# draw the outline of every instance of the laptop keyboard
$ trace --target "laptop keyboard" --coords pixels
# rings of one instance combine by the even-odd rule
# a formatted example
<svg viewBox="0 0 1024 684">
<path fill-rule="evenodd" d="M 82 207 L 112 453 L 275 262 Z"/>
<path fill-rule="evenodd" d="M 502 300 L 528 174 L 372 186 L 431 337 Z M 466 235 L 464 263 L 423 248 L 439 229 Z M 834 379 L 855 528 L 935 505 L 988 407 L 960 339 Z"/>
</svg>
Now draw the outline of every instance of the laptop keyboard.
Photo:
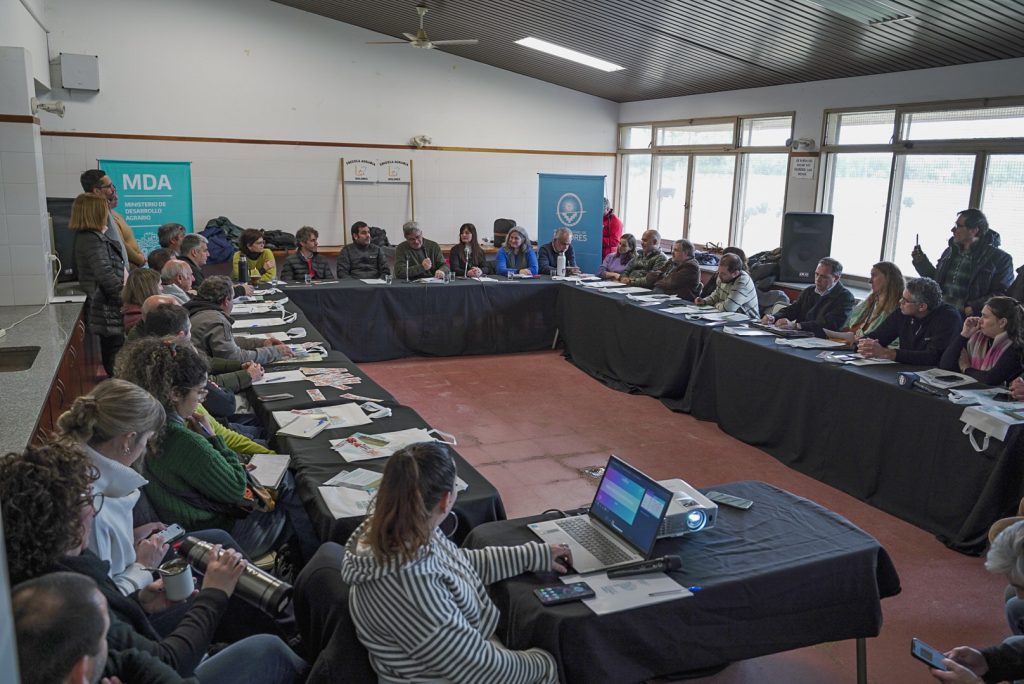
<svg viewBox="0 0 1024 684">
<path fill-rule="evenodd" d="M 601 534 L 584 518 L 571 518 L 554 521 L 557 525 L 571 537 L 585 548 L 603 564 L 612 565 L 630 560 L 631 556 L 627 554 Z"/>
</svg>

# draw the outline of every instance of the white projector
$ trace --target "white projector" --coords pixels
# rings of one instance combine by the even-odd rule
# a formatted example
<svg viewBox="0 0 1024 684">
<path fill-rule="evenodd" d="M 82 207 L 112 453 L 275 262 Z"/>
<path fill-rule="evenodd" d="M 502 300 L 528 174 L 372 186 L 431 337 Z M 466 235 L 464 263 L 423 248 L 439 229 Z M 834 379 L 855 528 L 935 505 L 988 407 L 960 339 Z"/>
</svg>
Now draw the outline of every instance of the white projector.
<svg viewBox="0 0 1024 684">
<path fill-rule="evenodd" d="M 658 481 L 662 485 L 673 492 L 672 501 L 659 530 L 658 538 L 676 537 L 694 533 L 714 526 L 717 518 L 718 505 L 710 500 L 686 482 L 678 478 Z"/>
</svg>

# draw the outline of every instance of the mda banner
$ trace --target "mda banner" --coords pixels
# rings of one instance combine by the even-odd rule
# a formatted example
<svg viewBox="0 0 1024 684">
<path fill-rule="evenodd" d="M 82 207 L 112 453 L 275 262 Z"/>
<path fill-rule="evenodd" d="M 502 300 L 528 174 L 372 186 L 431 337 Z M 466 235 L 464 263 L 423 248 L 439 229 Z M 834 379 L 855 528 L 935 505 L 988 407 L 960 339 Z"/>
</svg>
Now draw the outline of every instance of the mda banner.
<svg viewBox="0 0 1024 684">
<path fill-rule="evenodd" d="M 187 234 L 193 232 L 190 162 L 129 161 L 125 160 L 98 160 L 99 165 L 107 174 L 117 189 L 119 203 L 115 210 L 122 215 L 131 227 L 142 250 L 145 254 L 159 247 L 157 232 L 160 225 L 170 222 L 181 223 L 185 228 Z"/>
</svg>

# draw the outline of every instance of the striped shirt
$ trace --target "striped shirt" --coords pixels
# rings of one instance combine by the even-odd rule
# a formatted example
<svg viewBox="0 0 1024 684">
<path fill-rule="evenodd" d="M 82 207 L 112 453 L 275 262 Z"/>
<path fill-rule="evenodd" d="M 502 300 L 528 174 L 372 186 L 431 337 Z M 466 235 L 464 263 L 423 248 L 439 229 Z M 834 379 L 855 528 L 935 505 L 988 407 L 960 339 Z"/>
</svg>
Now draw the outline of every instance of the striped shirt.
<svg viewBox="0 0 1024 684">
<path fill-rule="evenodd" d="M 752 318 L 759 318 L 759 306 L 755 286 L 749 275 L 745 272 L 741 272 L 737 278 L 731 282 L 725 283 L 719 279 L 717 287 L 709 297 L 705 298 L 703 304 L 713 306 L 720 311 L 729 312 L 737 311 Z"/>
<path fill-rule="evenodd" d="M 395 558 L 380 566 L 368 546 L 358 542 L 365 529 L 366 522 L 349 539 L 342 564 L 342 577 L 351 587 L 349 608 L 360 640 L 369 652 L 371 664 L 381 677 L 403 681 L 444 680 L 454 682 L 486 682 L 498 684 L 547 684 L 557 681 L 557 666 L 551 654 L 535 647 L 524 651 L 507 650 L 491 641 L 500 613 L 488 596 L 485 585 L 528 571 L 550 571 L 551 559 L 547 545 L 539 543 L 474 550 L 460 549 L 436 530 L 430 543 L 419 550 L 416 558 L 408 563 Z"/>
</svg>

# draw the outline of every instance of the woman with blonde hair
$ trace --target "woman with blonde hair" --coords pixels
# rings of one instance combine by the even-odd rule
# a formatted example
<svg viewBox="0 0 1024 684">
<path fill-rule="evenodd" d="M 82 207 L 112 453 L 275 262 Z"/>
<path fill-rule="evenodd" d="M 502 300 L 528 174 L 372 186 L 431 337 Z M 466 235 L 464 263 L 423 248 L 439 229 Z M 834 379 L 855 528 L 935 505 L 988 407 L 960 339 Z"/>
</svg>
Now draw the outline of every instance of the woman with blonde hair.
<svg viewBox="0 0 1024 684">
<path fill-rule="evenodd" d="M 410 681 L 472 681 L 502 683 L 545 683 L 557 681 L 557 665 L 550 654 L 536 647 L 523 651 L 508 650 L 493 638 L 500 614 L 488 594 L 485 585 L 528 571 L 567 573 L 566 563 L 572 563 L 568 547 L 535 542 L 511 547 L 491 547 L 478 550 L 460 549 L 443 535 L 438 526 L 451 512 L 457 497 L 455 463 L 447 446 L 433 441 L 406 446 L 387 460 L 371 514 L 347 541 L 342 564 L 342 579 L 350 585 L 349 608 L 359 639 L 368 650 L 371 663 L 381 682 Z"/>
<path fill-rule="evenodd" d="M 152 269 L 132 269 L 122 290 L 122 313 L 125 333 L 129 332 L 136 324 L 142 320 L 142 305 L 148 297 L 162 293 L 160 273 Z"/>
<path fill-rule="evenodd" d="M 504 245 L 497 253 L 496 260 L 496 273 L 503 276 L 514 275 L 537 275 L 539 270 L 537 256 L 532 248 L 530 240 L 525 228 L 517 225 L 509 229 Z"/>
<path fill-rule="evenodd" d="M 87 323 L 90 332 L 99 336 L 103 365 L 108 375 L 113 376 L 114 357 L 124 343 L 124 328 L 121 310 L 122 301 L 121 292 L 127 277 L 127 272 L 120 244 L 107 235 L 109 209 L 105 198 L 89 193 L 81 193 L 73 202 L 68 228 L 76 233 L 73 250 L 78 278 L 87 296 Z"/>
<path fill-rule="evenodd" d="M 872 267 L 870 275 L 871 293 L 852 310 L 842 330 L 852 332 L 859 336 L 873 331 L 893 312 L 897 310 L 905 285 L 904 278 L 899 268 L 893 262 L 879 262 Z"/>
</svg>

